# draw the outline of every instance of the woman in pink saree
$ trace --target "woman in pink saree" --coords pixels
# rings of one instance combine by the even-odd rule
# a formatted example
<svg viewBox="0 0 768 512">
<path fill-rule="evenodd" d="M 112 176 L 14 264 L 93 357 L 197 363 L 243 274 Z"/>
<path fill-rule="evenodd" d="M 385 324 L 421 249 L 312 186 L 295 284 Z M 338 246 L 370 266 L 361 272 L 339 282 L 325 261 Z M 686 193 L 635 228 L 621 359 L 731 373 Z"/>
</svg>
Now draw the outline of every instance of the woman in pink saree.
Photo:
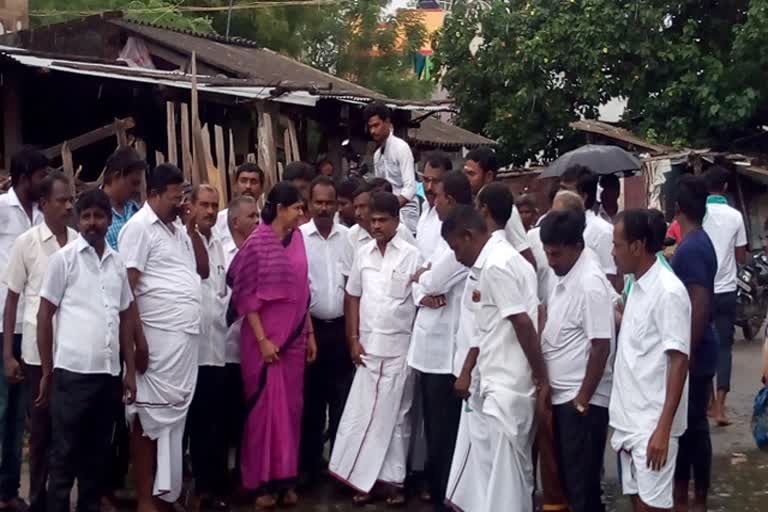
<svg viewBox="0 0 768 512">
<path fill-rule="evenodd" d="M 276 185 L 269 193 L 261 213 L 262 222 L 245 242 L 232 263 L 229 273 L 237 315 L 244 317 L 241 333 L 241 366 L 246 404 L 246 417 L 241 448 L 241 471 L 244 488 L 257 492 L 256 508 L 271 508 L 277 504 L 292 505 L 299 501 L 295 491 L 303 400 L 303 384 L 305 365 L 315 360 L 316 347 L 312 325 L 308 312 L 309 299 L 308 268 L 302 233 L 297 227 L 303 213 L 300 193 L 293 185 L 284 182 Z"/>
</svg>

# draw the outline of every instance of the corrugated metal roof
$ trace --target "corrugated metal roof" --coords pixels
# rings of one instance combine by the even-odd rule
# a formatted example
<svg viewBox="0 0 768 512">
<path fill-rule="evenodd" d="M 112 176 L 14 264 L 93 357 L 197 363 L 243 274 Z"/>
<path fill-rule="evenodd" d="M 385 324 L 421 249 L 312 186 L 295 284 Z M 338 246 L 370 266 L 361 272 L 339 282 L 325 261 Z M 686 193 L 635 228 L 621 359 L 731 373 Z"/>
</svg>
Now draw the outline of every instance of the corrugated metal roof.
<svg viewBox="0 0 768 512">
<path fill-rule="evenodd" d="M 466 147 L 470 148 L 480 146 L 489 146 L 496 145 L 496 142 L 492 140 L 459 127 L 431 117 L 428 117 L 422 120 L 419 128 L 413 128 L 409 130 L 409 140 L 416 144 L 425 144 L 440 147 Z"/>
</svg>

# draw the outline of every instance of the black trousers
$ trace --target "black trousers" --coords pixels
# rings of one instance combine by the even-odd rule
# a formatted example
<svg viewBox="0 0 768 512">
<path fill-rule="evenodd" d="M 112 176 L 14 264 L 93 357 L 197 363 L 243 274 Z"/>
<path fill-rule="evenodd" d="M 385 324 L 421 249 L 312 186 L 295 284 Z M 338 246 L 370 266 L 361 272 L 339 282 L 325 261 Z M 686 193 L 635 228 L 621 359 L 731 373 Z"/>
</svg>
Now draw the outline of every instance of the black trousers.
<svg viewBox="0 0 768 512">
<path fill-rule="evenodd" d="M 222 399 L 224 409 L 223 414 L 227 458 L 233 450 L 235 454 L 234 469 L 230 472 L 231 476 L 229 480 L 229 494 L 235 491 L 240 482 L 240 450 L 242 435 L 245 419 L 245 407 L 241 369 L 240 365 L 230 363 L 225 365 L 224 388 L 224 395 Z"/>
<path fill-rule="evenodd" d="M 553 406 L 553 414 L 556 451 L 560 474 L 568 501 L 572 512 L 605 512 L 601 497 L 601 477 L 604 451 L 607 438 L 609 416 L 607 408 L 590 405 L 585 415 L 579 415 L 572 402 Z"/>
<path fill-rule="evenodd" d="M 105 495 L 113 495 L 117 490 L 124 489 L 130 461 L 130 448 L 128 427 L 125 415 L 125 406 L 123 402 L 123 391 L 122 386 L 115 386 L 111 400 L 112 419 L 109 469 L 105 474 L 106 481 L 105 486 Z"/>
<path fill-rule="evenodd" d="M 707 410 L 709 395 L 709 391 L 712 380 L 712 376 L 696 376 L 690 375 L 689 382 L 688 424 L 686 431 L 679 439 L 679 448 L 675 470 L 675 481 L 690 482 L 691 470 L 693 474 L 695 491 L 700 494 L 706 494 L 710 488 L 712 461 L 712 448 Z"/>
<path fill-rule="evenodd" d="M 300 451 L 300 471 L 315 476 L 324 469 L 323 451 L 325 439 L 326 424 L 332 447 L 354 374 L 354 366 L 351 360 L 346 342 L 344 317 L 330 321 L 313 319 L 314 332 L 318 348 L 318 356 L 316 362 L 306 368 L 304 387 L 304 402 Z"/>
<path fill-rule="evenodd" d="M 713 311 L 715 328 L 717 332 L 719 341 L 719 349 L 716 382 L 717 380 L 717 390 L 721 391 L 729 392 L 730 390 L 732 367 L 732 350 L 733 346 L 737 303 L 737 296 L 736 292 L 728 292 L 714 295 Z"/>
<path fill-rule="evenodd" d="M 104 475 L 108 468 L 112 417 L 109 413 L 115 386 L 120 386 L 120 379 L 107 374 L 82 374 L 56 369 L 53 376 L 50 403 L 52 434 L 47 504 L 48 512 L 70 512 L 70 495 L 74 480 L 78 480 L 78 512 L 99 512 L 100 498 L 103 494 Z"/>
<path fill-rule="evenodd" d="M 226 367 L 200 366 L 194 397 L 190 407 L 188 424 L 191 461 L 197 495 L 209 495 L 222 498 L 227 495 L 228 473 L 228 447 L 226 441 L 226 422 L 223 412 L 222 391 L 226 381 Z"/>
<path fill-rule="evenodd" d="M 29 365 L 24 362 L 24 369 L 25 381 L 28 387 L 28 394 L 30 398 L 28 402 L 29 430 L 30 436 L 29 440 L 30 504 L 30 512 L 44 512 L 46 508 L 46 487 L 49 471 L 51 432 L 51 419 L 49 406 L 39 407 L 33 404 L 39 394 L 40 382 L 42 378 L 42 368 L 38 365 Z"/>
<path fill-rule="evenodd" d="M 448 374 L 439 374 L 419 373 L 420 391 L 422 395 L 423 415 L 427 448 L 427 461 L 426 472 L 430 493 L 436 510 L 447 510 L 444 503 L 460 419 L 462 403 L 461 399 L 457 397 L 454 391 L 455 376 Z"/>
</svg>

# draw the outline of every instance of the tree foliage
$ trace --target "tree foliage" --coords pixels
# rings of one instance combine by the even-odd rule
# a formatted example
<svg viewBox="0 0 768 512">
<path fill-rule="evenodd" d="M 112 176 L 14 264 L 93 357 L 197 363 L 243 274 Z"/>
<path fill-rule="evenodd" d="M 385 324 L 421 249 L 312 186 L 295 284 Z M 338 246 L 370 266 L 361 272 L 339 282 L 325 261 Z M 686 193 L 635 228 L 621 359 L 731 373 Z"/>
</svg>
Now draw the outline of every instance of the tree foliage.
<svg viewBox="0 0 768 512">
<path fill-rule="evenodd" d="M 612 98 L 625 98 L 628 106 L 623 121 L 631 128 L 667 144 L 716 147 L 758 130 L 768 122 L 768 82 L 763 77 L 768 66 L 768 0 L 709 0 L 687 1 L 649 0 L 493 0 L 486 2 L 457 0 L 439 39 L 437 54 L 443 73 L 443 84 L 455 99 L 461 113 L 459 119 L 462 125 L 500 140 L 505 157 L 520 163 L 529 159 L 550 158 L 573 147 L 575 140 L 567 124 L 582 117 L 596 118 L 599 107 Z"/>
</svg>

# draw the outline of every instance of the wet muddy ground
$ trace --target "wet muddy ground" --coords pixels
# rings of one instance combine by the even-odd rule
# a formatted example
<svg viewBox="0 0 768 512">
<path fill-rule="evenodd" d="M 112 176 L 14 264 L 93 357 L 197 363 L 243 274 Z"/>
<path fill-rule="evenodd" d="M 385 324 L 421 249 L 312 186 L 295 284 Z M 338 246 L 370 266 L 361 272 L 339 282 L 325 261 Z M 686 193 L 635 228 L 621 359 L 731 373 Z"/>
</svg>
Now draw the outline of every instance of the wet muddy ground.
<svg viewBox="0 0 768 512">
<path fill-rule="evenodd" d="M 756 449 L 750 433 L 750 422 L 753 398 L 758 389 L 761 346 L 756 342 L 737 341 L 734 351 L 733 389 L 728 401 L 728 413 L 734 424 L 726 428 L 712 427 L 712 439 L 715 458 L 713 465 L 709 510 L 715 512 L 768 512 L 768 452 L 761 452 Z M 371 512 L 388 510 L 384 503 L 359 507 L 351 504 L 351 495 L 336 482 L 328 479 L 308 493 L 301 493 L 300 505 L 292 510 L 299 512 L 333 512 L 361 510 Z M 605 501 L 609 512 L 631 512 L 631 507 L 627 499 L 623 498 L 617 479 L 615 454 L 608 448 L 606 455 Z M 427 512 L 432 508 L 420 502 L 416 497 L 412 497 L 404 508 L 398 509 L 410 512 Z M 25 466 L 22 480 L 22 495 L 28 491 L 28 474 Z M 126 501 L 120 508 L 126 512 L 134 509 L 134 504 Z M 237 511 L 251 511 L 252 506 L 245 505 L 236 507 Z"/>
</svg>

